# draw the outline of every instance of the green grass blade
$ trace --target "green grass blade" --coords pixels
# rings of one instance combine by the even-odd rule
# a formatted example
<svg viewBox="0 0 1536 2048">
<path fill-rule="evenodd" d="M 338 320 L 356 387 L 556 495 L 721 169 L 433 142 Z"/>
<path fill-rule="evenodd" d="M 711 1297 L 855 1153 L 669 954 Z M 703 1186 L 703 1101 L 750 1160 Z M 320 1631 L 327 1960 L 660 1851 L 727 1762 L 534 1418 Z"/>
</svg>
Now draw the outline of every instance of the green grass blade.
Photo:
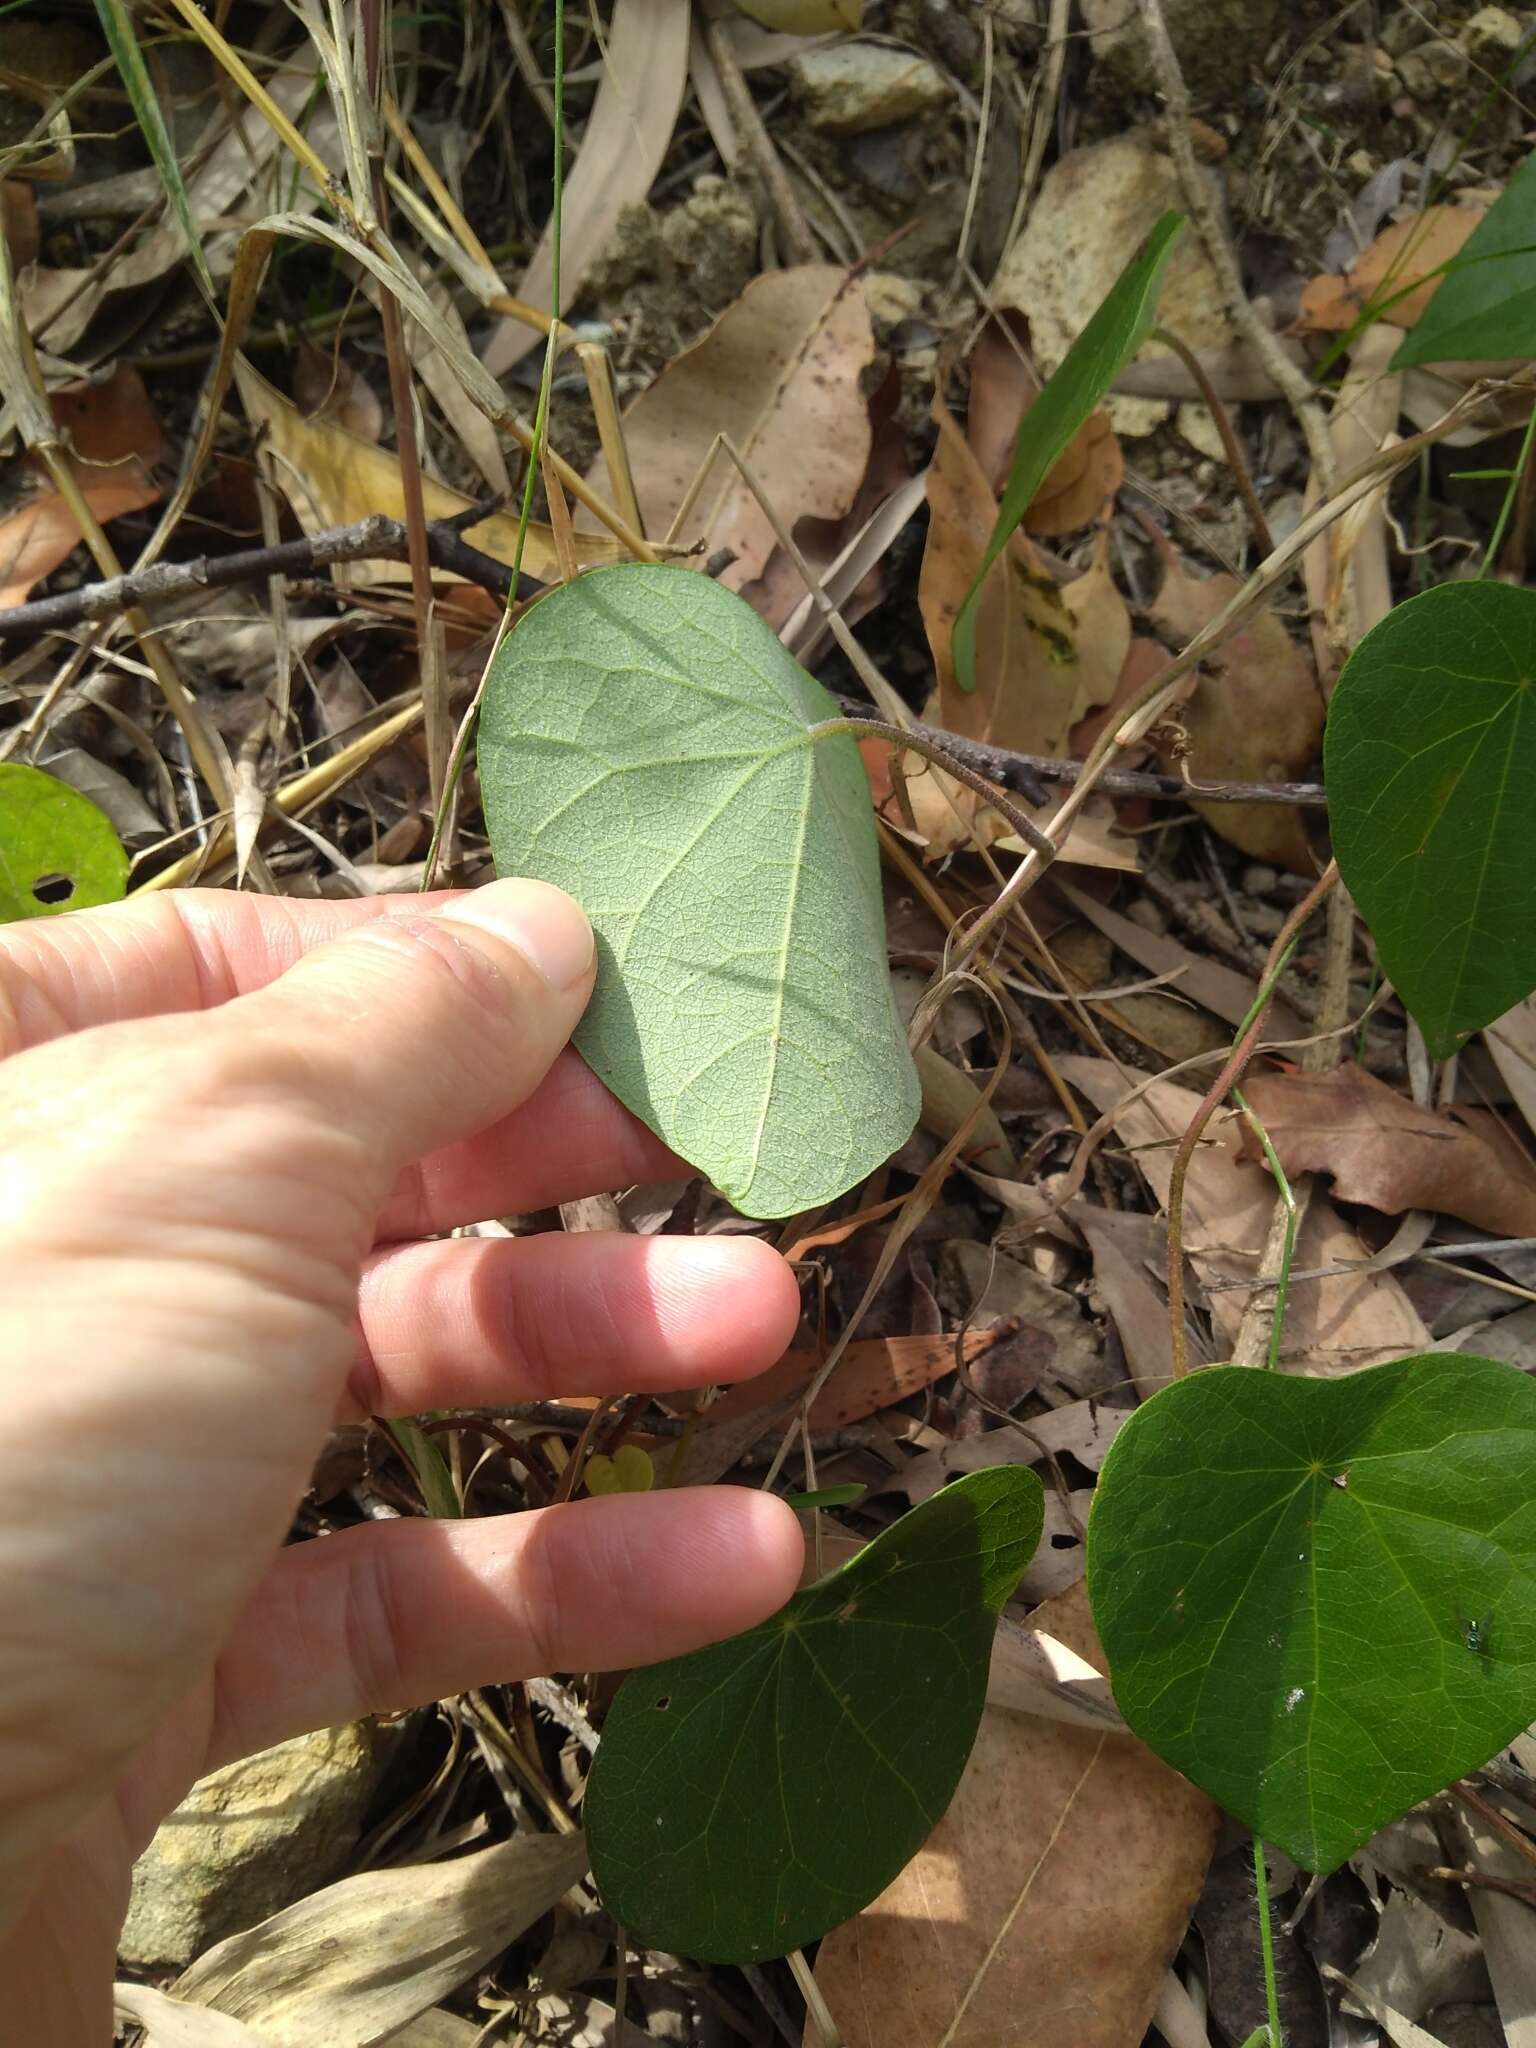
<svg viewBox="0 0 1536 2048">
<path fill-rule="evenodd" d="M 146 67 L 125 0 L 96 0 L 96 6 L 111 52 L 185 240 L 197 275 L 210 299 L 215 296 L 213 279 L 205 258 L 176 154 Z"/>
<path fill-rule="evenodd" d="M 1165 213 L 1116 282 L 1021 421 L 1010 472 L 991 539 L 975 579 L 955 619 L 953 653 L 957 680 L 967 692 L 974 688 L 974 617 L 981 586 L 1060 456 L 1154 325 L 1166 261 L 1185 216 L 1172 211 Z"/>
</svg>

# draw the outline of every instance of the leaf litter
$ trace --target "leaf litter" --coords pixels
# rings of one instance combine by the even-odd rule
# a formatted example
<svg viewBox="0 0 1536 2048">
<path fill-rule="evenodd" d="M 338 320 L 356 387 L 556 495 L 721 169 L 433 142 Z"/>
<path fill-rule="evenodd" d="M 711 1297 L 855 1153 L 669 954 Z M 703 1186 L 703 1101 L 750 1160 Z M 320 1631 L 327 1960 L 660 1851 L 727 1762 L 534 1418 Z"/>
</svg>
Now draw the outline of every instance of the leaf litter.
<svg viewBox="0 0 1536 2048">
<path fill-rule="evenodd" d="M 609 11 L 567 75 L 572 137 L 561 308 L 608 362 L 648 540 L 740 592 L 841 695 L 877 691 L 802 589 L 795 550 L 825 579 L 892 705 L 977 744 L 1072 767 L 1221 606 L 1260 553 L 1235 511 L 1212 420 L 1176 358 L 1140 362 L 1087 418 L 1027 510 L 977 617 L 977 691 L 958 688 L 952 624 L 995 524 L 1020 416 L 1165 204 L 1184 208 L 1163 130 L 1097 34 L 1058 79 L 1036 33 L 1004 15 L 913 31 L 947 103 L 998 120 L 999 87 L 1046 85 L 1030 187 L 990 293 L 956 267 L 970 163 L 951 112 L 829 142 L 783 94 L 807 36 L 727 21 L 723 45 L 830 260 L 783 266 L 785 221 L 719 68 L 676 9 L 630 0 Z M 803 1282 L 804 1316 L 789 1353 L 693 1420 L 687 1401 L 621 1411 L 595 1425 L 594 1456 L 643 1449 L 659 1475 L 760 1480 L 798 1397 L 843 1343 L 779 1484 L 862 1489 L 849 1507 L 820 1511 L 835 1545 L 896 1528 L 954 1475 L 1029 1466 L 1046 1482 L 1046 1539 L 1021 1584 L 1051 1604 L 1030 1619 L 1088 1656 L 1081 1534 L 1096 1473 L 1173 1365 L 1165 1294 L 1172 1147 L 1251 1004 L 1267 944 L 1327 853 L 1316 813 L 1294 804 L 1207 801 L 1201 783 L 1304 783 L 1317 777 L 1327 650 L 1308 647 L 1307 597 L 1293 579 L 1201 666 L 1163 726 L 1121 764 L 1167 771 L 1161 790 L 1096 795 L 1064 850 L 1073 872 L 1036 888 L 919 1052 L 923 1110 L 912 1134 L 782 1233 Z M 986 2039 L 993 2014 L 1041 2037 L 1135 2047 L 1200 1967 L 1167 1962 L 1189 1922 L 1214 1824 L 1208 1801 L 1113 1736 L 1090 1767 L 1051 1747 L 1057 1732 L 992 1705 L 950 1814 L 903 1878 L 837 1935 L 816 1972 L 846 2038 Z M 1453 1090 L 1427 1110 L 1412 1099 L 1402 1009 L 1389 997 L 1367 1026 L 1374 963 L 1360 945 L 1341 972 L 1313 927 L 1294 959 L 1246 1089 L 1280 1159 L 1309 1189 L 1280 1364 L 1288 1376 L 1342 1377 L 1445 1341 L 1528 1363 L 1531 1275 L 1502 1239 L 1531 1236 L 1534 1031 L 1524 1002 L 1463 1051 Z M 516 554 L 521 454 L 452 357 L 509 370 L 542 338 L 514 309 L 547 305 L 550 42 L 489 12 L 396 97 L 439 180 L 408 159 L 383 232 L 438 321 L 406 324 L 427 510 L 505 566 Z M 6 228 L 25 314 L 88 501 L 129 567 L 191 444 L 190 394 L 218 335 L 192 298 L 176 218 L 133 131 L 107 151 L 90 138 L 91 101 L 55 111 L 95 43 L 30 81 L 37 143 L 7 167 Z M 595 1975 L 530 2001 L 538 1922 L 520 1937 L 493 1916 L 478 1948 L 434 1936 L 433 1885 L 504 1849 L 551 1861 L 551 1884 L 583 1859 L 551 1819 L 577 1796 L 609 1694 L 573 1673 L 544 1691 L 491 1688 L 533 1793 L 502 1790 L 452 1707 L 415 1723 L 390 1829 L 389 2020 L 426 2044 L 473 2038 L 508 1995 L 556 2039 L 623 2027 L 700 2039 L 710 1996 L 745 1999 L 742 1980 L 683 1969 L 656 1949 L 631 1971 L 622 2016 L 613 1997 L 614 1931 L 587 1891 L 567 1896 L 605 1964 Z M 206 593 L 201 641 L 176 625 L 205 715 L 237 747 L 252 706 L 283 705 L 265 783 L 280 796 L 330 764 L 337 781 L 308 802 L 306 829 L 257 820 L 272 882 L 294 895 L 415 886 L 430 820 L 409 730 L 375 759 L 381 705 L 406 708 L 419 681 L 398 562 L 350 564 L 289 587 L 281 628 L 267 583 Z M 205 479 L 166 557 L 254 544 L 262 515 L 249 490 L 232 516 L 229 465 L 267 465 L 281 538 L 406 512 L 376 274 L 341 239 L 269 276 Z M 1479 169 L 1336 217 L 1296 142 L 1297 87 L 1288 73 L 1267 111 L 1196 125 L 1207 188 L 1263 171 L 1226 217 L 1253 286 L 1317 357 L 1361 308 L 1410 284 L 1381 316 L 1397 338 L 1440 295 L 1432 273 L 1455 258 L 1519 165 L 1496 112 Z M 198 835 L 210 796 L 121 625 L 10 646 L 0 759 L 59 773 L 109 808 L 151 882 Z M 973 792 L 907 755 L 906 816 L 885 740 L 866 740 L 893 960 L 920 986 L 1023 843 Z M 221 285 L 241 226 L 267 209 L 326 225 L 326 198 L 206 46 L 166 45 L 201 68 L 174 109 L 188 200 Z M 1251 1129 L 1219 1116 L 1195 1151 L 1184 1199 L 1189 1328 L 1197 1356 L 1220 1360 L 1264 1297 L 1273 1188 Z M 1309 485 L 1304 445 L 1186 228 L 1162 315 L 1200 360 L 1228 408 L 1277 537 Z M 247 1938 L 250 2028 L 280 2040 L 291 1997 L 305 2038 L 374 2038 L 375 1936 L 351 1934 L 304 2005 L 286 1923 Z M 473 1471 L 472 1511 L 516 1511 L 545 1496 L 595 1410 L 453 1419 Z M 1397 596 L 1440 574 L 1435 525 L 1486 540 L 1491 517 L 1453 474 L 1378 496 L 1382 560 Z M 11 537 L 5 604 L 101 571 L 34 471 L 13 470 L 0 533 Z M 306 1534 L 419 1507 L 393 1448 L 334 1444 L 301 1519 Z M 347 110 L 294 23 L 254 61 L 277 108 L 340 163 Z M 1399 380 L 1352 356 L 1372 452 L 1399 427 L 1426 427 L 1480 366 L 1415 364 Z M 1400 1863 L 1367 1867 L 1385 1927 L 1412 1897 L 1411 1961 L 1372 1987 L 1420 2024 L 1413 1970 L 1451 1923 Z M 617 1213 L 647 1232 L 760 1229 L 698 1175 L 639 1191 Z M 624 551 L 539 489 L 522 566 L 543 583 Z M 562 356 L 551 437 L 606 497 L 605 428 L 577 359 Z M 488 873 L 480 789 L 467 777 L 449 840 L 456 880 Z M 1529 398 L 1504 383 L 1451 439 L 1525 427 Z M 1320 249 L 1347 216 L 1358 254 L 1316 280 L 1287 252 Z M 835 8 L 759 9 L 796 32 L 858 27 Z M 797 2026 L 797 1991 L 767 1964 L 750 1993 Z M 1344 1064 L 1312 1072 L 1306 1040 L 1348 1021 Z M 1067 782 L 1007 792 L 1038 826 Z M 1439 1219 L 1401 1259 L 1391 1236 L 1405 1210 Z M 171 2027 L 150 1986 L 123 1987 L 149 2027 Z M 1332 583 L 1315 598 L 1327 638 L 1349 614 Z M 1382 77 L 1406 59 L 1341 32 Z M 1312 1996 L 1325 1983 L 1304 1926 L 1295 1945 Z M 1508 1989 L 1512 1949 L 1489 1921 L 1489 1956 Z M 889 1251 L 922 1188 L 926 1214 L 896 1258 Z M 500 599 L 438 574 L 435 599 Z M 48 687 L 65 662 L 87 663 L 87 683 Z M 768 509 L 721 451 L 729 433 Z M 117 207 L 116 176 L 137 177 L 133 213 Z"/>
</svg>

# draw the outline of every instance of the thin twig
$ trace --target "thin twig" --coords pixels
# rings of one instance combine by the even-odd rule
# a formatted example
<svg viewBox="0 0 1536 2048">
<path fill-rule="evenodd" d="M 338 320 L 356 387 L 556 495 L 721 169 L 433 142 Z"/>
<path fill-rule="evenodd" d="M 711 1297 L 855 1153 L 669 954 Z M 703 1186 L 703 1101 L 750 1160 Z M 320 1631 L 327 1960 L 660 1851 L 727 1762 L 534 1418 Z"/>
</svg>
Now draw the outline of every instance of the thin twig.
<svg viewBox="0 0 1536 2048">
<path fill-rule="evenodd" d="M 163 562 L 0 612 L 0 641 L 30 638 L 111 617 L 147 603 L 275 576 L 303 577 L 328 566 L 363 560 L 407 561 L 408 541 L 404 523 L 379 514 L 351 525 L 325 530 L 302 539 L 176 563 Z M 463 577 L 505 600 L 512 595 L 512 575 L 506 564 L 465 542 L 457 529 L 464 520 L 484 518 L 483 506 L 451 520 L 429 522 L 426 530 L 430 560 L 438 570 Z M 524 575 L 515 594 L 520 598 L 536 595 L 543 586 Z"/>
<path fill-rule="evenodd" d="M 780 256 L 790 264 L 807 264 L 816 261 L 817 250 L 802 210 L 723 27 L 718 0 L 708 0 L 702 11 L 702 28 L 731 115 L 751 164 L 763 179 L 773 206 L 781 240 Z"/>
<path fill-rule="evenodd" d="M 1235 483 L 1245 508 L 1253 537 L 1262 554 L 1268 556 L 1273 550 L 1273 540 L 1239 441 L 1227 410 L 1197 354 L 1170 329 L 1159 325 L 1153 337 L 1172 350 L 1186 368 L 1215 424 Z"/>
<path fill-rule="evenodd" d="M 1286 961 L 1301 929 L 1321 898 L 1338 882 L 1337 866 L 1331 863 L 1316 885 L 1292 912 L 1273 943 L 1258 998 L 1227 1059 L 1179 1140 L 1174 1156 L 1167 1199 L 1168 1284 L 1173 1376 L 1182 1378 L 1188 1370 L 1187 1340 L 1184 1319 L 1182 1219 L 1184 1182 L 1191 1159 L 1205 1127 L 1233 1084 L 1240 1079 L 1254 1053 Z"/>
<path fill-rule="evenodd" d="M 1166 110 L 1167 140 L 1189 214 L 1218 282 L 1228 315 L 1291 407 L 1306 440 L 1313 473 L 1323 497 L 1333 495 L 1337 467 L 1327 424 L 1311 378 L 1290 359 L 1274 332 L 1263 323 L 1247 297 L 1233 248 L 1218 213 L 1209 184 L 1195 158 L 1190 126 L 1190 104 L 1179 61 L 1166 21 L 1163 0 L 1138 0 L 1153 70 Z"/>
</svg>

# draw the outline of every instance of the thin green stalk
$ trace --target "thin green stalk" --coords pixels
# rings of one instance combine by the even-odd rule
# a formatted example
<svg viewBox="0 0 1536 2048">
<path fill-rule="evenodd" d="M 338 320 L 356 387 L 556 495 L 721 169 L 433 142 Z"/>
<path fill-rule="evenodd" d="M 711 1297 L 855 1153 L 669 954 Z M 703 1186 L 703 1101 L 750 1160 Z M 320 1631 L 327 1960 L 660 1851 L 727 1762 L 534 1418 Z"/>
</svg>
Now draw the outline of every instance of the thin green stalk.
<svg viewBox="0 0 1536 2048">
<path fill-rule="evenodd" d="M 1266 1369 L 1274 1371 L 1277 1367 L 1293 1257 L 1298 1227 L 1298 1208 L 1288 1180 L 1266 1128 L 1235 1084 L 1231 1091 L 1233 1099 L 1257 1137 L 1286 1210 L 1286 1227 L 1271 1319 Z"/>
<path fill-rule="evenodd" d="M 1270 1902 L 1267 1884 L 1266 1865 L 1262 1840 L 1256 1833 L 1253 1839 L 1253 1853 L 1257 1904 L 1270 2048 L 1284 2048 L 1279 2011 Z"/>
<path fill-rule="evenodd" d="M 463 1513 L 462 1504 L 448 1468 L 435 1442 L 410 1418 L 396 1418 L 389 1421 L 388 1426 L 416 1479 L 429 1514 L 435 1519 L 460 1519 Z"/>
<path fill-rule="evenodd" d="M 560 328 L 560 267 L 563 197 L 564 0 L 554 0 L 553 149 L 551 228 L 551 318 L 525 475 L 509 595 L 492 659 L 508 631 L 520 581 L 536 480 L 540 470 L 546 435 L 554 365 L 558 351 Z M 434 819 L 432 836 L 423 866 L 421 889 L 425 892 L 434 886 L 440 849 L 490 673 L 490 660 L 460 725 L 445 773 L 443 795 Z"/>
<path fill-rule="evenodd" d="M 1496 524 L 1481 566 L 1480 575 L 1487 578 L 1495 561 L 1520 488 L 1521 477 L 1530 458 L 1533 438 L 1536 434 L 1536 409 L 1534 407 L 1522 440 L 1519 453 L 1513 468 Z"/>
</svg>

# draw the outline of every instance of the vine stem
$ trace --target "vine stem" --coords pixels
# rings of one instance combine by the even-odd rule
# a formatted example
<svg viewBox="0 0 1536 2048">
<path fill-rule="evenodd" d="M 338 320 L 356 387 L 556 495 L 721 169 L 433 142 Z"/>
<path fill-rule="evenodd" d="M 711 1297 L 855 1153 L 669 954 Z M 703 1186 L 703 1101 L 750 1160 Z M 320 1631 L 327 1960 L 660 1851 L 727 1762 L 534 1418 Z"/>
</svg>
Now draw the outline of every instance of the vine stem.
<svg viewBox="0 0 1536 2048">
<path fill-rule="evenodd" d="M 1231 1053 L 1200 1103 L 1176 1147 L 1168 1191 L 1168 1285 L 1173 1375 L 1184 1377 L 1189 1370 L 1184 1311 L 1183 1262 L 1183 1191 L 1188 1168 L 1202 1133 L 1230 1089 L 1240 1079 L 1254 1051 L 1266 1016 L 1304 924 L 1338 879 L 1337 865 L 1333 861 L 1291 914 L 1272 945 L 1256 999 L 1238 1032 Z"/>
<path fill-rule="evenodd" d="M 1271 1909 L 1267 1881 L 1266 1861 L 1261 1837 L 1255 1832 L 1253 1839 L 1253 1855 L 1256 1889 L 1256 1899 L 1269 2036 L 1269 2048 L 1284 2048 L 1279 2011 Z"/>
<path fill-rule="evenodd" d="M 850 716 L 819 722 L 808 730 L 813 741 L 843 733 L 887 739 L 898 753 L 909 748 L 963 784 L 997 811 L 1026 844 L 1050 858 L 1055 850 L 1050 840 L 1002 791 L 939 744 L 908 729 L 878 719 Z"/>
<path fill-rule="evenodd" d="M 1265 1369 L 1272 1371 L 1277 1368 L 1294 1251 L 1300 1218 L 1300 1207 L 1267 1130 L 1235 1083 L 1231 1091 L 1233 1099 L 1260 1145 L 1271 1173 L 1276 1183 L 1285 1220 L 1283 1240 L 1272 1308 Z"/>
</svg>

